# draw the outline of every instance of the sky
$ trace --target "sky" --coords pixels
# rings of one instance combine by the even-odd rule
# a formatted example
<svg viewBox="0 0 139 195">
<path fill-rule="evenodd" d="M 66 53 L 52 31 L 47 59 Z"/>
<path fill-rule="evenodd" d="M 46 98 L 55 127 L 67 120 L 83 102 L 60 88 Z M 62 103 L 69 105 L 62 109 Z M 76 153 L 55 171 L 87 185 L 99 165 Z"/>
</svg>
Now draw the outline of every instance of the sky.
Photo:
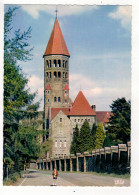
<svg viewBox="0 0 139 195">
<path fill-rule="evenodd" d="M 73 102 L 81 89 L 91 105 L 96 104 L 96 111 L 105 111 L 109 110 L 113 100 L 124 97 L 128 100 L 131 99 L 131 24 L 132 6 L 105 5 L 101 6 L 81 6 L 77 5 L 71 6 L 57 5 L 58 13 L 58 20 L 62 31 L 70 54 L 69 65 L 69 78 L 70 96 Z M 34 47 L 32 54 L 33 54 L 32 60 L 25 62 L 18 62 L 29 79 L 28 87 L 30 88 L 31 92 L 38 91 L 38 94 L 35 100 L 41 100 L 40 110 L 43 110 L 44 82 L 44 64 L 43 57 L 55 20 L 55 13 L 56 5 L 18 5 L 21 7 L 16 11 L 16 15 L 13 19 L 13 30 L 20 28 L 22 32 L 31 26 L 32 30 L 32 37 L 29 41 L 31 46 Z M 5 5 L 5 11 L 9 8 L 15 5 Z"/>
</svg>

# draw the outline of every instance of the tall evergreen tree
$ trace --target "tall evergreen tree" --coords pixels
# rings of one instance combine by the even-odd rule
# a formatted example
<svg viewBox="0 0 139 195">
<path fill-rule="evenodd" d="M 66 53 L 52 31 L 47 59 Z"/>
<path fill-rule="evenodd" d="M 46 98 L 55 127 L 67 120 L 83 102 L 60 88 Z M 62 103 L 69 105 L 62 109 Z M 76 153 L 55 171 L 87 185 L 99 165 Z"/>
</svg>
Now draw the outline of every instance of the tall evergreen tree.
<svg viewBox="0 0 139 195">
<path fill-rule="evenodd" d="M 110 139 L 117 144 L 120 143 L 127 143 L 127 141 L 130 141 L 131 122 L 131 105 L 130 101 L 126 101 L 126 99 L 124 98 L 118 98 L 117 100 L 113 101 L 112 105 L 110 106 L 112 110 L 113 115 L 111 116 L 108 128 L 107 129 L 107 137 L 108 135 Z"/>
<path fill-rule="evenodd" d="M 73 137 L 71 145 L 70 153 L 73 154 L 77 154 L 75 153 L 80 152 L 79 145 L 80 147 L 79 133 L 78 125 L 76 123 L 76 125 L 75 129 L 73 133 Z"/>
<path fill-rule="evenodd" d="M 27 31 L 21 32 L 21 30 L 13 31 L 13 16 L 15 16 L 15 12 L 18 8 L 9 8 L 4 17 L 4 146 L 3 144 L 4 150 L 4 169 L 13 165 L 15 169 L 17 164 L 24 158 L 23 151 L 19 153 L 18 160 L 17 155 L 15 144 L 16 136 L 20 141 L 25 133 L 25 128 L 28 133 L 29 127 L 23 128 L 19 122 L 19 121 L 28 116 L 25 114 L 29 113 L 28 107 L 33 103 L 34 98 L 36 94 L 30 94 L 29 89 L 25 88 L 27 85 L 28 79 L 26 78 L 19 65 L 20 61 L 27 61 L 31 59 L 31 53 L 32 49 L 29 44 L 28 40 L 31 36 L 31 27 L 29 27 Z M 34 140 L 36 136 L 32 130 L 32 136 L 30 133 L 30 138 L 32 137 L 32 140 Z M 25 138 L 23 142 L 27 139 Z"/>
<path fill-rule="evenodd" d="M 94 149 L 96 147 L 94 145 L 96 132 L 97 126 L 95 122 L 92 127 L 91 134 L 91 149 Z"/>
<path fill-rule="evenodd" d="M 99 149 L 102 148 L 105 137 L 105 133 L 104 128 L 102 123 L 99 123 L 96 130 L 95 138 L 94 145 L 95 149 Z"/>
<path fill-rule="evenodd" d="M 80 143 L 79 148 L 81 153 L 86 152 L 84 151 L 89 151 L 91 148 L 91 135 L 90 128 L 89 124 L 87 120 L 86 119 L 82 126 L 80 130 L 80 137 L 79 135 L 80 139 Z"/>
</svg>

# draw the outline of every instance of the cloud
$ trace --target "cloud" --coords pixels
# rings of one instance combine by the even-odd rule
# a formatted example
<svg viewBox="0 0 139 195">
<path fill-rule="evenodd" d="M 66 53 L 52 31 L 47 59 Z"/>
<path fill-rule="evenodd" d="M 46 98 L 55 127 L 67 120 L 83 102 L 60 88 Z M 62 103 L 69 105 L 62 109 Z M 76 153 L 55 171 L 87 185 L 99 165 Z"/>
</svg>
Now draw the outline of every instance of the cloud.
<svg viewBox="0 0 139 195">
<path fill-rule="evenodd" d="M 58 17 L 61 16 L 78 15 L 82 13 L 98 9 L 98 6 L 94 5 L 95 6 L 87 6 L 71 5 L 66 6 L 64 5 L 59 5 L 57 6 L 58 12 Z M 38 19 L 39 17 L 40 12 L 45 12 L 51 15 L 55 16 L 56 5 L 22 5 L 21 8 L 29 14 L 35 19 Z"/>
<path fill-rule="evenodd" d="M 110 110 L 109 106 L 112 102 L 112 100 L 114 100 L 118 98 L 125 97 L 128 99 L 130 99 L 130 92 L 129 88 L 123 87 L 122 85 L 118 87 L 114 87 L 108 86 L 104 87 L 102 82 L 100 85 L 99 81 L 97 82 L 81 74 L 71 74 L 69 78 L 70 86 L 70 95 L 72 99 L 72 101 L 74 101 L 80 89 L 81 90 L 82 90 L 85 96 L 91 105 L 96 104 L 97 108 L 97 110 Z"/>
<path fill-rule="evenodd" d="M 126 29 L 130 29 L 131 23 L 132 11 L 132 7 L 130 6 L 119 6 L 115 12 L 113 12 L 109 13 L 109 17 L 114 18 L 112 19 L 120 20 L 121 22 L 122 27 Z"/>
<path fill-rule="evenodd" d="M 43 110 L 43 106 L 44 92 L 44 80 L 39 78 L 40 77 L 38 77 L 34 75 L 29 78 L 28 86 L 30 89 L 32 94 L 33 93 L 37 91 L 38 93 L 34 101 L 36 102 L 41 100 L 40 106 L 39 110 Z"/>
<path fill-rule="evenodd" d="M 112 100 L 114 100 L 118 98 L 125 97 L 127 98 L 127 100 L 131 98 L 130 96 L 131 96 L 129 88 L 121 86 L 117 87 L 113 87 L 109 86 L 104 87 L 102 83 L 97 82 L 92 79 L 88 78 L 88 77 L 81 74 L 70 74 L 69 78 L 70 88 L 70 96 L 72 100 L 73 101 L 74 101 L 79 91 L 82 90 L 85 96 L 91 105 L 95 104 L 97 108 L 97 110 L 110 110 L 109 106 L 112 102 Z M 36 98 L 35 97 L 35 101 L 39 101 L 41 98 L 42 100 L 40 104 L 40 109 L 38 110 L 43 110 L 44 103 L 43 98 L 44 100 L 44 80 L 34 75 L 33 76 L 29 78 L 28 86 L 31 90 L 32 93 L 36 91 L 38 91 L 38 94 Z"/>
</svg>

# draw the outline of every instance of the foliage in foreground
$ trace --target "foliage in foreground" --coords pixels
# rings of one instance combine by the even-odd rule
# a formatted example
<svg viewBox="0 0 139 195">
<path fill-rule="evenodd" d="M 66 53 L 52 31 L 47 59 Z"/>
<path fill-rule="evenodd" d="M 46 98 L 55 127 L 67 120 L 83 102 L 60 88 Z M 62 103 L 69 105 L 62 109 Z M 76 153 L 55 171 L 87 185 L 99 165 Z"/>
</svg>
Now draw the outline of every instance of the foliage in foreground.
<svg viewBox="0 0 139 195">
<path fill-rule="evenodd" d="M 126 100 L 125 98 L 119 98 L 115 100 L 110 107 L 111 107 L 113 115 L 111 116 L 108 128 L 107 129 L 107 135 L 112 142 L 116 144 L 123 143 L 127 144 L 127 141 L 130 141 L 131 125 L 131 102 Z"/>
<path fill-rule="evenodd" d="M 12 174 L 16 171 L 23 169 L 25 163 L 29 162 L 33 158 L 37 158 L 39 154 L 39 141 L 38 137 L 37 126 L 34 120 L 32 123 L 32 119 L 38 114 L 37 110 L 39 106 L 39 103 L 33 104 L 33 101 L 37 93 L 31 94 L 29 89 L 27 87 L 28 80 L 19 65 L 21 61 L 25 62 L 31 59 L 32 54 L 31 53 L 32 49 L 29 44 L 28 41 L 31 36 L 31 27 L 28 28 L 27 31 L 21 32 L 21 29 L 13 30 L 13 16 L 15 16 L 15 12 L 18 8 L 9 8 L 4 17 L 4 126 L 3 130 L 4 136 L 4 162 L 3 167 L 4 179 L 8 174 Z"/>
<path fill-rule="evenodd" d="M 105 133 L 104 128 L 102 123 L 99 123 L 96 129 L 95 138 L 94 145 L 95 149 L 99 149 L 102 148 L 105 137 Z"/>
</svg>

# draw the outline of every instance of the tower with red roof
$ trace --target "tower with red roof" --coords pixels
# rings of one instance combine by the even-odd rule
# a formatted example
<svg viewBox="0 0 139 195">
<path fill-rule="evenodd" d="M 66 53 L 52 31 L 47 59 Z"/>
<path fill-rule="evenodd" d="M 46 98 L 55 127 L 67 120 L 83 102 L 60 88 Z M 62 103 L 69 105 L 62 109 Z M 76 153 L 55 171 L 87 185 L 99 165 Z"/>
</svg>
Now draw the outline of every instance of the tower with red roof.
<svg viewBox="0 0 139 195">
<path fill-rule="evenodd" d="M 44 60 L 44 119 L 45 129 L 49 129 L 49 122 L 51 119 L 51 108 L 68 108 L 70 107 L 69 100 L 69 59 L 70 55 L 65 42 L 59 23 L 57 18 L 56 17 L 54 24 L 47 46 L 43 56 Z"/>
</svg>

